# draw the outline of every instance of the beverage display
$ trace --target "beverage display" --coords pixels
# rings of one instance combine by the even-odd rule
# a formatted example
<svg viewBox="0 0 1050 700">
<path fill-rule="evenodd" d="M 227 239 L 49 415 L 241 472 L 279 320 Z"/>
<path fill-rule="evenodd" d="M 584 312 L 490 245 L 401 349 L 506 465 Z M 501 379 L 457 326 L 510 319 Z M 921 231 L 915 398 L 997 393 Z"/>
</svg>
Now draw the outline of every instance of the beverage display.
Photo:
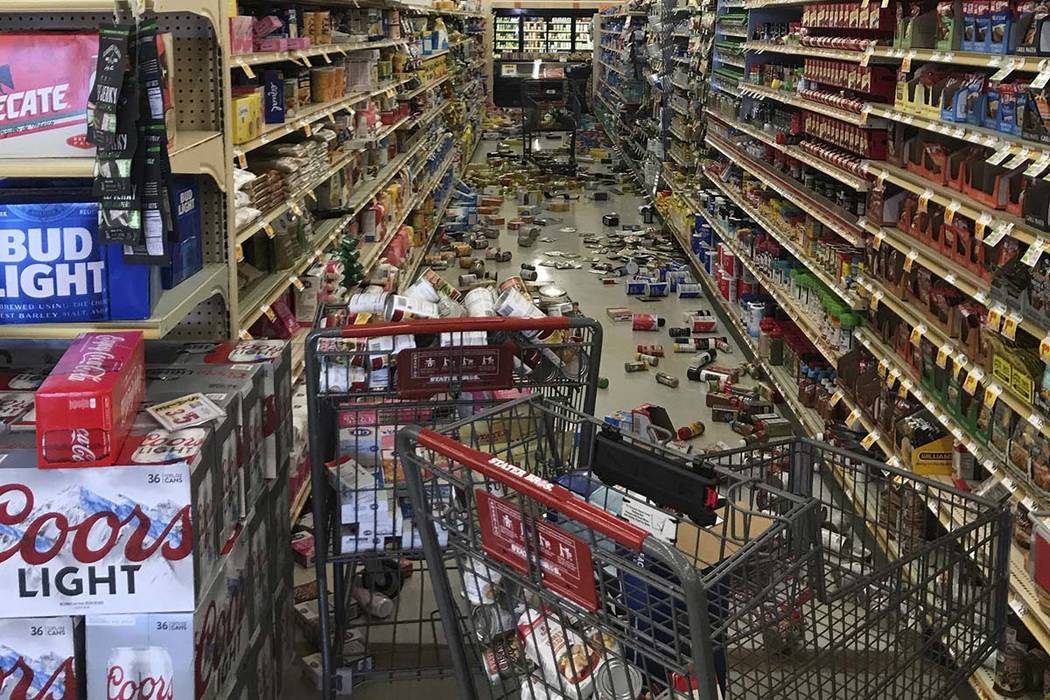
<svg viewBox="0 0 1050 700">
<path fill-rule="evenodd" d="M 79 680 L 76 674 L 76 651 L 74 620 L 69 617 L 23 618 L 0 619 L 0 700 L 31 700 L 47 698 L 60 699 L 77 697 Z"/>
<path fill-rule="evenodd" d="M 115 698 L 135 698 L 165 700 L 173 700 L 176 696 L 172 658 L 166 649 L 158 646 L 138 647 L 123 646 L 113 648 L 105 671 L 106 697 Z"/>
</svg>

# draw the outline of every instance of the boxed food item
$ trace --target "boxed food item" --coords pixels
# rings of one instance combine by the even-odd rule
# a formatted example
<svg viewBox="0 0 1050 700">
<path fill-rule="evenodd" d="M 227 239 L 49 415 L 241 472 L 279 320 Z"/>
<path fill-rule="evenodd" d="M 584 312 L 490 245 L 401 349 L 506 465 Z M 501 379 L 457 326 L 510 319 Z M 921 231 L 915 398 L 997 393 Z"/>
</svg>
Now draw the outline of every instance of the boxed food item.
<svg viewBox="0 0 1050 700">
<path fill-rule="evenodd" d="M 143 397 L 145 388 L 142 333 L 136 330 L 108 333 L 88 333 L 73 343 L 37 391 L 35 397 L 39 462 L 41 467 L 49 468 L 73 466 L 84 467 L 114 464 Z"/>
</svg>

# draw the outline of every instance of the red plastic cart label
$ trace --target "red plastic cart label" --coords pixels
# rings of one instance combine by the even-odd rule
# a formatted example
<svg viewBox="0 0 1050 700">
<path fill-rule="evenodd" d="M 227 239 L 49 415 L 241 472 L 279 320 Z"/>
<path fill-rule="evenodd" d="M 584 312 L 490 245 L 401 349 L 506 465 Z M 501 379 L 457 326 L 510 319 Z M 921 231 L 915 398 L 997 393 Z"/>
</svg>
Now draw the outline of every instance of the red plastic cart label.
<svg viewBox="0 0 1050 700">
<path fill-rule="evenodd" d="M 597 595 L 590 548 L 587 543 L 552 524 L 532 518 L 528 519 L 530 531 L 526 533 L 522 513 L 516 505 L 478 488 L 476 492 L 483 548 L 490 556 L 513 567 L 522 573 L 527 573 L 529 550 L 526 546 L 525 537 L 533 537 L 531 528 L 535 528 L 535 537 L 539 544 L 539 564 L 544 585 L 592 612 L 598 609 Z"/>
<path fill-rule="evenodd" d="M 450 383 L 463 390 L 503 389 L 511 386 L 514 353 L 508 346 L 454 346 L 439 348 L 405 349 L 398 354 L 398 387 L 402 392 L 447 390 Z"/>
</svg>

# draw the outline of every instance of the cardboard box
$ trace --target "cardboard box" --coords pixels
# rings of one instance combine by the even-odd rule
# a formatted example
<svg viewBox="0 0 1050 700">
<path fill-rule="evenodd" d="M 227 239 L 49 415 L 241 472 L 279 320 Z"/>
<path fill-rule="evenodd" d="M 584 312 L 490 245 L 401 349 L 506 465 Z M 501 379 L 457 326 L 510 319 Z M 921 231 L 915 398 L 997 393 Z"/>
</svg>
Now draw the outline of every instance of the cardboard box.
<svg viewBox="0 0 1050 700">
<path fill-rule="evenodd" d="M 21 538 L 9 545 L 11 556 L 0 561 L 0 587 L 8 593 L 0 601 L 0 617 L 92 613 L 168 612 L 194 609 L 194 582 L 193 543 L 188 536 L 193 526 L 189 468 L 182 464 L 146 468 L 135 466 L 94 469 L 41 470 L 36 468 L 0 469 L 0 491 L 9 505 L 26 504 L 21 510 L 14 508 L 4 523 Z M 45 544 L 30 536 L 38 527 L 53 528 L 56 514 L 61 514 L 68 526 Z M 89 519 L 93 522 L 91 546 L 86 549 L 75 535 Z"/>
<path fill-rule="evenodd" d="M 0 152 L 4 157 L 21 158 L 50 158 L 93 157 L 95 149 L 87 140 L 87 106 L 96 65 L 99 41 L 97 33 L 0 33 L 0 121 Z"/>
<path fill-rule="evenodd" d="M 101 466 L 114 464 L 144 395 L 143 336 L 137 331 L 86 334 L 73 343 L 37 391 L 35 401 L 37 416 L 38 450 L 41 468 Z"/>
<path fill-rule="evenodd" d="M 15 700 L 23 698 L 44 698 L 44 688 L 48 698 L 76 698 L 81 695 L 82 670 L 77 663 L 78 654 L 75 623 L 70 617 L 0 619 L 0 698 Z"/>
</svg>

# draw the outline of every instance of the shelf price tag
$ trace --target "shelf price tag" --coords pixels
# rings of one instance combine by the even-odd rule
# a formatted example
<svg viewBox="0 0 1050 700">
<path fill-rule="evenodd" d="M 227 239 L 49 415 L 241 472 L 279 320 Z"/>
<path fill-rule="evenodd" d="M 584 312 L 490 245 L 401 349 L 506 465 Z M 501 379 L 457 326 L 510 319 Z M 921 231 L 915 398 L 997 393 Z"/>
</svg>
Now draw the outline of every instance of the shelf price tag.
<svg viewBox="0 0 1050 700">
<path fill-rule="evenodd" d="M 953 220 L 955 215 L 961 207 L 961 203 L 957 199 L 952 199 L 949 203 L 945 210 L 945 215 L 944 217 L 945 223 L 950 224 Z"/>
<path fill-rule="evenodd" d="M 1050 165 L 1050 152 L 1043 152 L 1038 159 L 1033 162 L 1025 171 L 1025 175 L 1029 177 L 1039 177 Z"/>
<path fill-rule="evenodd" d="M 1018 67 L 1023 63 L 1012 59 L 1004 63 L 1002 57 L 996 57 L 998 60 L 994 62 L 990 61 L 989 66 L 1001 65 L 1000 67 L 990 78 L 991 81 L 1002 81 L 1014 71 Z"/>
<path fill-rule="evenodd" d="M 1000 330 L 1003 315 L 1005 312 L 1005 307 L 999 305 L 995 305 L 989 309 L 986 324 L 988 328 L 996 332 Z"/>
<path fill-rule="evenodd" d="M 276 313 L 272 309 L 270 305 L 265 304 L 260 307 L 261 312 L 271 321 L 274 321 L 276 318 Z"/>
<path fill-rule="evenodd" d="M 243 58 L 237 58 L 236 61 L 237 66 L 243 70 L 248 79 L 255 79 L 256 77 L 254 71 L 250 65 L 245 62 Z"/>
<path fill-rule="evenodd" d="M 963 385 L 963 390 L 970 395 L 974 395 L 978 383 L 984 376 L 984 372 L 978 367 L 974 367 L 968 373 Z"/>
<path fill-rule="evenodd" d="M 1031 89 L 1036 90 L 1044 88 L 1050 80 L 1050 70 L 1046 66 L 1040 65 L 1040 71 L 1036 77 L 1031 81 L 1030 86 Z M 1041 64 L 1045 63 L 1045 59 L 1041 63 Z"/>
<path fill-rule="evenodd" d="M 1045 362 L 1050 363 L 1050 334 L 1049 334 L 1041 340 L 1039 348 L 1040 358 Z"/>
<path fill-rule="evenodd" d="M 266 234 L 268 238 L 273 239 L 276 234 L 275 230 L 271 224 L 267 223 L 263 225 L 263 229 Z"/>
<path fill-rule="evenodd" d="M 858 421 L 861 415 L 861 412 L 859 408 L 855 408 L 847 417 L 845 422 L 848 427 L 852 427 L 854 423 Z"/>
<path fill-rule="evenodd" d="M 874 53 L 874 47 L 869 46 L 865 51 L 861 57 L 860 62 L 860 67 L 868 67 L 870 60 Z M 882 0 L 884 8 L 888 6 L 888 0 Z"/>
<path fill-rule="evenodd" d="M 872 295 L 871 302 L 871 309 L 873 312 L 877 310 L 880 303 L 884 295 L 882 291 L 877 291 Z"/>
<path fill-rule="evenodd" d="M 901 398 L 906 398 L 911 390 L 913 385 L 909 380 L 903 380 L 898 387 L 898 396 Z"/>
<path fill-rule="evenodd" d="M 239 331 L 239 338 L 242 340 L 248 341 L 253 339 L 253 337 L 248 330 L 243 329 Z"/>
<path fill-rule="evenodd" d="M 298 276 L 292 275 L 289 279 L 292 285 L 299 291 L 303 291 L 305 285 Z"/>
<path fill-rule="evenodd" d="M 984 405 L 989 409 L 993 408 L 998 398 L 1002 393 L 1003 389 L 999 384 L 993 383 L 985 389 L 984 398 Z"/>
<path fill-rule="evenodd" d="M 991 224 L 992 220 L 991 215 L 985 212 L 977 219 L 975 229 L 975 234 L 978 240 L 983 241 L 987 226 Z"/>
<path fill-rule="evenodd" d="M 901 372 L 898 368 L 894 368 L 887 374 L 886 381 L 887 387 L 892 388 L 897 381 L 901 376 Z"/>
<path fill-rule="evenodd" d="M 235 246 L 235 258 L 238 263 L 243 261 L 245 256 L 244 255 L 242 244 L 238 243 Z"/>
<path fill-rule="evenodd" d="M 870 449 L 873 444 L 879 439 L 880 435 L 879 430 L 874 430 L 861 440 L 862 446 L 866 449 Z"/>
<path fill-rule="evenodd" d="M 874 237 L 873 242 L 873 247 L 875 250 L 879 250 L 885 237 L 885 233 L 880 230 Z"/>
<path fill-rule="evenodd" d="M 912 49 L 903 57 L 900 69 L 901 73 L 910 73 L 912 61 L 918 53 Z"/>
<path fill-rule="evenodd" d="M 992 246 L 996 245 L 1012 232 L 1014 225 L 1011 221 L 1011 223 L 999 223 L 993 230 L 991 234 L 984 239 L 985 245 Z"/>
<path fill-rule="evenodd" d="M 927 188 L 919 197 L 918 202 L 918 211 L 921 213 L 925 213 L 928 208 L 928 204 L 934 193 L 932 189 Z"/>
<path fill-rule="evenodd" d="M 986 163 L 993 165 L 997 165 L 1003 162 L 1010 154 L 1012 149 L 1012 145 L 1008 144 L 1003 146 L 986 159 Z"/>
<path fill-rule="evenodd" d="M 912 329 L 910 340 L 912 344 L 918 345 L 921 339 L 928 329 L 925 324 L 920 324 Z"/>
<path fill-rule="evenodd" d="M 829 400 L 829 406 L 832 407 L 836 406 L 843 398 L 843 392 L 840 390 L 836 390 L 832 395 Z"/>
<path fill-rule="evenodd" d="M 303 212 L 301 208 L 297 202 L 292 202 L 289 204 L 289 208 L 295 215 L 300 217 L 303 216 Z"/>
<path fill-rule="evenodd" d="M 1027 418 L 1027 421 L 1035 428 L 1040 431 L 1042 431 L 1045 425 L 1045 420 L 1038 414 L 1032 411 Z"/>
<path fill-rule="evenodd" d="M 1031 244 L 1021 259 L 1023 263 L 1030 267 L 1034 267 L 1047 247 L 1047 240 L 1041 237 L 1039 237 Z"/>
<path fill-rule="evenodd" d="M 1026 147 L 1021 149 L 1014 157 L 1003 166 L 1008 169 L 1012 169 L 1017 167 L 1027 161 L 1031 153 L 1031 149 Z"/>
<path fill-rule="evenodd" d="M 1023 316 L 1017 313 L 1010 313 L 1004 320 L 1001 334 L 1009 340 L 1014 340 L 1015 338 L 1018 327 L 1023 321 Z"/>
<path fill-rule="evenodd" d="M 953 351 L 953 347 L 949 344 L 944 344 L 938 351 L 936 359 L 936 365 L 942 369 L 947 369 L 948 358 Z"/>
<path fill-rule="evenodd" d="M 238 148 L 234 150 L 239 165 L 242 169 L 246 169 L 248 166 L 246 155 L 244 151 Z"/>
<path fill-rule="evenodd" d="M 886 360 L 880 360 L 877 369 L 878 375 L 881 377 L 886 377 L 888 372 L 889 364 Z"/>
<path fill-rule="evenodd" d="M 907 255 L 903 265 L 905 272 L 910 272 L 916 259 L 918 258 L 919 254 L 917 250 L 911 250 Z"/>
</svg>

